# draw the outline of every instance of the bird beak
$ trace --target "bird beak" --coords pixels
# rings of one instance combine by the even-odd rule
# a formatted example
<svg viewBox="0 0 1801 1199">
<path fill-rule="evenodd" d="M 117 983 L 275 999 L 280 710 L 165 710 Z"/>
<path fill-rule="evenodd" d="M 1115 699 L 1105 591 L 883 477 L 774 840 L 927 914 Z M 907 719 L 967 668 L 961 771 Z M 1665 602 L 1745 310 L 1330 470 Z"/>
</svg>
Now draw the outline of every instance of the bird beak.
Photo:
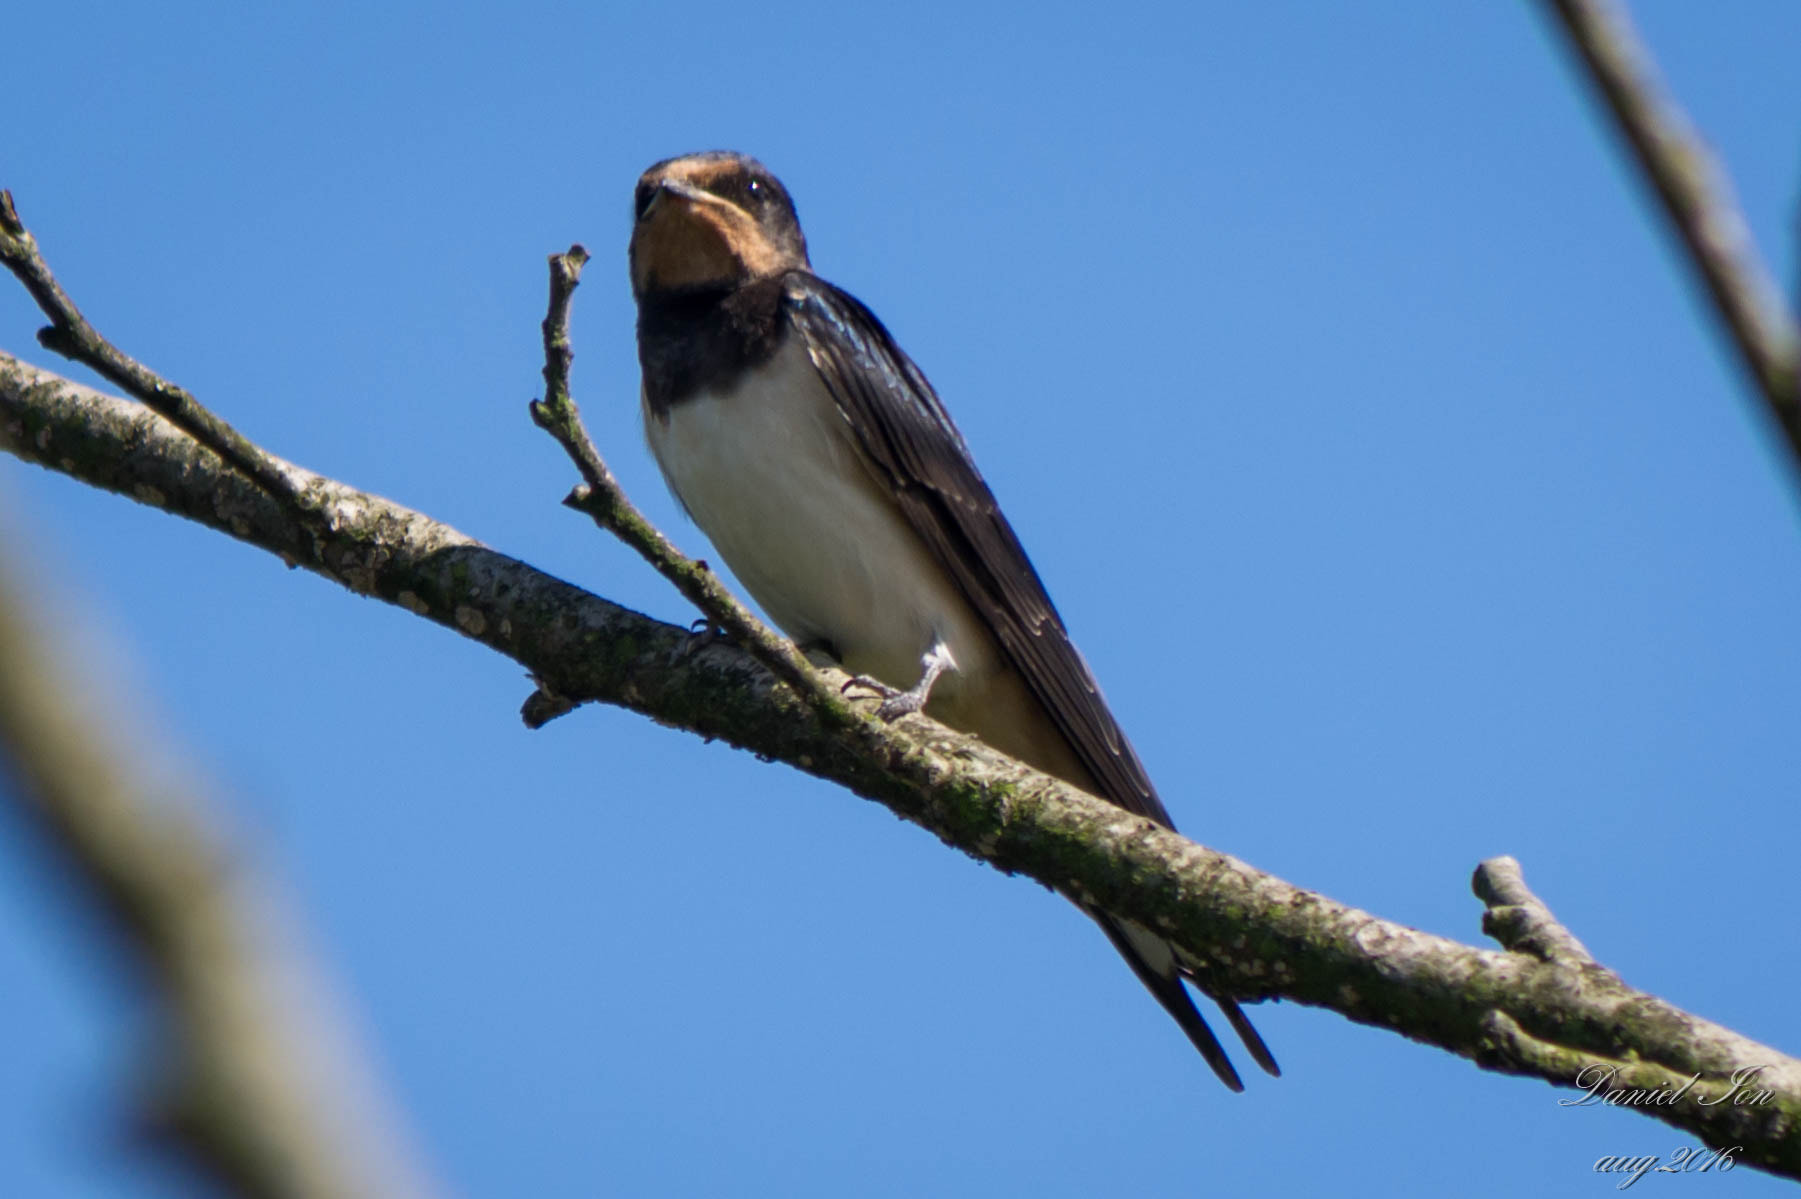
<svg viewBox="0 0 1801 1199">
<path fill-rule="evenodd" d="M 718 200 L 714 196 L 679 180 L 668 178 L 660 179 L 650 200 L 640 218 L 640 222 L 649 220 L 665 203 L 669 197 L 692 204 L 712 202 Z"/>
</svg>

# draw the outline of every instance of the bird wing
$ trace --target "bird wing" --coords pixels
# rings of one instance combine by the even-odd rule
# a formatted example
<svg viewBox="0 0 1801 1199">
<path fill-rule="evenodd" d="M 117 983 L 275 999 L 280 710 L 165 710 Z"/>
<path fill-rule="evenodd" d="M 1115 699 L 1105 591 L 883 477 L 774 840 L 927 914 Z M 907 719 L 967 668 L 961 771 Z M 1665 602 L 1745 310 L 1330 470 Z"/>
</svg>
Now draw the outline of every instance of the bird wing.
<svg viewBox="0 0 1801 1199">
<path fill-rule="evenodd" d="M 850 426 L 868 463 L 895 497 L 906 518 L 995 637 L 1006 658 L 1053 721 L 1109 801 L 1169 828 L 1174 826 L 1137 755 L 1105 703 L 1095 679 L 1075 647 L 1029 559 L 973 461 L 963 439 L 923 373 L 897 345 L 876 316 L 852 296 L 808 273 L 789 275 L 787 299 L 791 321 L 804 337 L 813 363 Z"/>
<path fill-rule="evenodd" d="M 793 272 L 787 279 L 786 302 L 790 319 L 805 340 L 810 356 L 872 469 L 895 497 L 906 518 L 994 635 L 1011 667 L 1022 677 L 1109 801 L 1168 828 L 1175 827 L 1135 751 L 1105 703 L 1095 679 L 1075 646 L 1022 546 L 976 466 L 960 433 L 926 378 L 869 309 L 853 297 L 807 272 Z M 1140 926 L 1102 912 L 1090 911 L 1133 969 L 1229 1088 L 1243 1090 L 1238 1075 L 1180 980 L 1188 971 L 1168 944 Z M 1219 997 L 1221 1007 L 1258 1064 L 1272 1074 L 1279 1072 L 1271 1054 L 1233 1000 Z"/>
</svg>

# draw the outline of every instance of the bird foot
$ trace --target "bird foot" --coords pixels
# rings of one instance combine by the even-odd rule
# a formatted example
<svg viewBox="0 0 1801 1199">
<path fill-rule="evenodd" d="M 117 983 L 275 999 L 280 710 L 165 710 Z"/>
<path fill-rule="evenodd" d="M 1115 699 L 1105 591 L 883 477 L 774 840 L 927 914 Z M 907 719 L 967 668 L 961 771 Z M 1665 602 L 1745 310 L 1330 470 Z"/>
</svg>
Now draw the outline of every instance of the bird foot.
<svg viewBox="0 0 1801 1199">
<path fill-rule="evenodd" d="M 874 714 L 885 723 L 891 723 L 903 716 L 915 714 L 922 710 L 927 700 L 929 688 L 916 687 L 908 690 L 897 689 L 869 676 L 859 674 L 844 684 L 841 693 L 847 694 L 854 688 L 865 689 L 883 697 Z"/>
<path fill-rule="evenodd" d="M 841 688 L 841 693 L 847 693 L 853 688 L 860 687 L 874 692 L 883 698 L 875 713 L 884 723 L 891 723 L 903 716 L 920 713 L 928 702 L 933 686 L 943 672 L 957 665 L 947 646 L 938 641 L 922 658 L 923 675 L 911 689 L 901 690 L 866 675 L 855 676 Z"/>
</svg>

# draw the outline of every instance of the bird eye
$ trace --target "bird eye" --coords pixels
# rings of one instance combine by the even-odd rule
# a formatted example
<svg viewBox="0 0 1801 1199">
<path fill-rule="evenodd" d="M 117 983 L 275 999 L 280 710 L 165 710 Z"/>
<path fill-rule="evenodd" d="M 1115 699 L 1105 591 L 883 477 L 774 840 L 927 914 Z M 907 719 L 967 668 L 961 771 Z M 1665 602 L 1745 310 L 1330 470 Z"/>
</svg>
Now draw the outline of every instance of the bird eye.
<svg viewBox="0 0 1801 1199">
<path fill-rule="evenodd" d="M 755 178 L 749 178 L 744 185 L 744 190 L 747 197 L 753 201 L 760 202 L 765 198 L 765 189 L 761 181 Z"/>
</svg>

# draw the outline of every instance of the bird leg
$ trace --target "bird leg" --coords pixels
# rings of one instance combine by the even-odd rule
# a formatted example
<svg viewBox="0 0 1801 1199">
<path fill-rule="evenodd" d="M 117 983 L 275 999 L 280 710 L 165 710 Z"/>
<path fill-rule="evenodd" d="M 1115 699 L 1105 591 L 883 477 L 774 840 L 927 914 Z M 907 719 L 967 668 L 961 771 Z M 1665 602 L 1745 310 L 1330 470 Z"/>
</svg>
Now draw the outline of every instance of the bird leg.
<svg viewBox="0 0 1801 1199">
<path fill-rule="evenodd" d="M 941 640 L 935 642 L 922 659 L 923 675 L 913 687 L 902 691 L 869 676 L 859 675 L 847 682 L 841 690 L 847 692 L 854 687 L 866 688 L 882 696 L 883 700 L 876 712 L 877 717 L 887 724 L 903 716 L 920 712 L 928 702 L 931 690 L 944 671 L 956 668 L 956 662 L 948 646 Z"/>
</svg>

